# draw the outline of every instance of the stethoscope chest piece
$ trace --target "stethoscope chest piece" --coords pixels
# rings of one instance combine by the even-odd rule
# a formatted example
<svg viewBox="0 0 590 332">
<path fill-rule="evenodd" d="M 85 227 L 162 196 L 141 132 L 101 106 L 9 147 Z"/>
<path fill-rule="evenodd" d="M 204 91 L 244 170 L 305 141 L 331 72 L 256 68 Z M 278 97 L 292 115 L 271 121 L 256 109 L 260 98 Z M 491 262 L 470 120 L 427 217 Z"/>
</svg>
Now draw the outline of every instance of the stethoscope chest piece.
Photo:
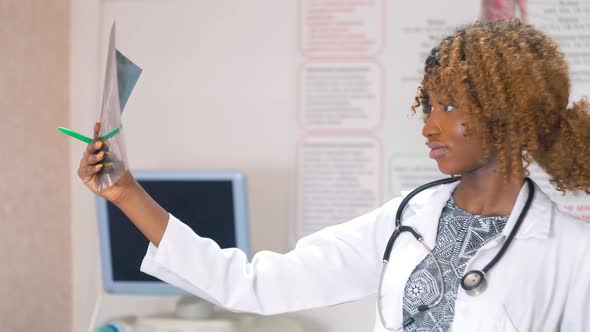
<svg viewBox="0 0 590 332">
<path fill-rule="evenodd" d="M 471 270 L 465 274 L 461 280 L 461 286 L 469 296 L 475 296 L 479 295 L 485 291 L 487 287 L 487 282 L 485 276 L 483 272 L 478 270 Z"/>
</svg>

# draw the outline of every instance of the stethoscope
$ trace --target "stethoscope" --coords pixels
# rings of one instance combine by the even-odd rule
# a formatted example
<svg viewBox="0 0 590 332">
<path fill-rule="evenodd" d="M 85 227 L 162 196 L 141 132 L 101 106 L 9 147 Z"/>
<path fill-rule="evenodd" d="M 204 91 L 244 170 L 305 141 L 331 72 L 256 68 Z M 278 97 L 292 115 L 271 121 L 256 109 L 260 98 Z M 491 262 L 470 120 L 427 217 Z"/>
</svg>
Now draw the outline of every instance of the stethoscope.
<svg viewBox="0 0 590 332">
<path fill-rule="evenodd" d="M 414 318 L 412 316 L 402 323 L 402 326 L 395 328 L 390 327 L 386 324 L 382 309 L 382 285 L 387 269 L 391 252 L 395 241 L 402 232 L 409 232 L 424 247 L 433 260 L 437 268 L 440 286 L 440 293 L 437 299 L 431 303 L 418 306 L 418 312 L 430 310 L 441 302 L 445 291 L 444 284 L 443 273 L 439 263 L 432 251 L 425 243 L 421 235 L 414 227 L 401 225 L 401 217 L 406 206 L 410 199 L 422 191 L 429 188 L 443 184 L 451 183 L 460 180 L 460 177 L 453 177 L 434 181 L 421 186 L 409 193 L 401 202 L 396 213 L 395 222 L 395 229 L 388 241 L 383 258 L 383 265 L 379 283 L 377 298 L 378 304 L 378 312 L 382 324 L 387 330 L 394 331 L 400 330 L 414 322 Z M 461 286 L 469 296 L 474 296 L 479 295 L 485 291 L 487 287 L 486 274 L 498 261 L 502 257 L 518 230 L 528 211 L 534 196 L 534 184 L 527 176 L 526 180 L 529 189 L 529 193 L 524 206 L 513 228 L 502 246 L 494 258 L 481 270 L 472 270 L 465 273 L 461 280 Z"/>
</svg>

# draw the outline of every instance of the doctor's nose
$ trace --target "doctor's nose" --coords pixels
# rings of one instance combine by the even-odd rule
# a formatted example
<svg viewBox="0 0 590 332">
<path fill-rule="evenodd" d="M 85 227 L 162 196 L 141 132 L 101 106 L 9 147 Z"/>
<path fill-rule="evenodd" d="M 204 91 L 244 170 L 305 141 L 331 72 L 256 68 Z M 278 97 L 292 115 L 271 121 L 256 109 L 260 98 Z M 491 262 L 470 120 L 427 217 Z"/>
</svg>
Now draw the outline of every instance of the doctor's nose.
<svg viewBox="0 0 590 332">
<path fill-rule="evenodd" d="M 441 131 L 440 130 L 439 122 L 438 121 L 436 112 L 431 112 L 425 120 L 424 123 L 422 130 L 422 135 L 426 138 L 431 138 L 431 137 L 439 135 Z"/>
</svg>

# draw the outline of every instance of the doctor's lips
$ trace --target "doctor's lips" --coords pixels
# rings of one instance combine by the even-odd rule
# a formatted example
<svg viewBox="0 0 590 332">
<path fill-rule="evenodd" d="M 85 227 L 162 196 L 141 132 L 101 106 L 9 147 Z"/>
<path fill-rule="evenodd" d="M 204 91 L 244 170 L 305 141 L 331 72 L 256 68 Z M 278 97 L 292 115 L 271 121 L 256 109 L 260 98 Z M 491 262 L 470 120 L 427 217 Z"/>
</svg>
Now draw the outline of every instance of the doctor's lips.
<svg viewBox="0 0 590 332">
<path fill-rule="evenodd" d="M 442 144 L 435 142 L 430 141 L 425 144 L 431 149 L 429 156 L 430 158 L 435 159 L 442 157 L 448 150 L 448 147 Z"/>
</svg>

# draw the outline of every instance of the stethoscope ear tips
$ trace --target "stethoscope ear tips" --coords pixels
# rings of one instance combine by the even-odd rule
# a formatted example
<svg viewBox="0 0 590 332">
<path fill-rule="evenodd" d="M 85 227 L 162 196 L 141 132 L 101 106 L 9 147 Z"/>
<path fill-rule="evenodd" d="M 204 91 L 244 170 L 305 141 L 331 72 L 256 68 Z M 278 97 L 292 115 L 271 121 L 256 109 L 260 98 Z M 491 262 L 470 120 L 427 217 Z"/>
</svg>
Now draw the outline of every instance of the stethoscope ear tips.
<svg viewBox="0 0 590 332">
<path fill-rule="evenodd" d="M 482 293 L 486 290 L 487 286 L 487 282 L 485 276 L 483 272 L 478 270 L 471 270 L 465 274 L 461 280 L 461 286 L 469 296 L 476 296 Z"/>
</svg>

